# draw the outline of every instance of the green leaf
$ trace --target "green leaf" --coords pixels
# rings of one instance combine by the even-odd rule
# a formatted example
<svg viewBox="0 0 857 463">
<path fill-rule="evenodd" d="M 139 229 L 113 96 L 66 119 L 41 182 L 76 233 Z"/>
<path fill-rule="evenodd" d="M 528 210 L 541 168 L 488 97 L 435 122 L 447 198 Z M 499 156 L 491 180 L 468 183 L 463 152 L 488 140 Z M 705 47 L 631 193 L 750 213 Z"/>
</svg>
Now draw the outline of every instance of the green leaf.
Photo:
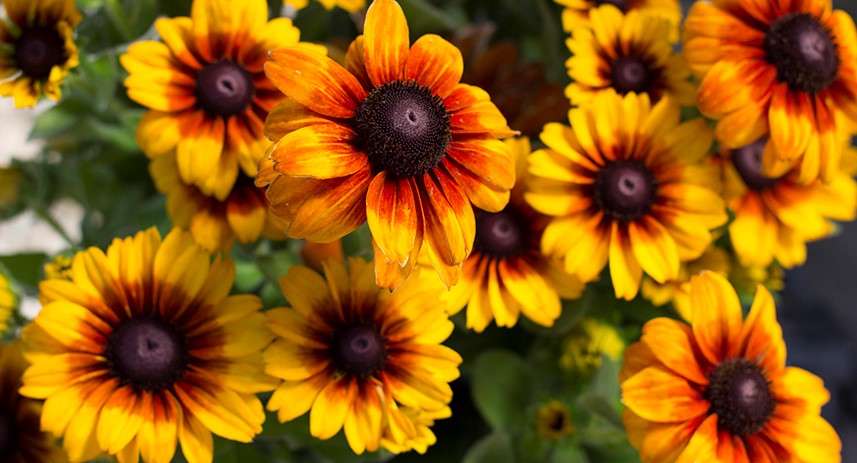
<svg viewBox="0 0 857 463">
<path fill-rule="evenodd" d="M 461 462 L 464 463 L 515 463 L 514 451 L 512 447 L 511 441 L 505 433 L 495 433 L 482 439 L 473 446 Z"/>
<path fill-rule="evenodd" d="M 552 454 L 550 462 L 553 463 L 588 463 L 589 460 L 584 450 L 573 440 L 567 439 L 558 443 Z M 613 463 L 613 460 L 598 460 L 601 461 L 609 461 Z"/>
<path fill-rule="evenodd" d="M 526 424 L 523 418 L 524 412 L 530 404 L 532 396 L 532 373 L 529 367 L 519 356 L 512 352 L 503 350 L 486 351 L 477 358 L 473 371 L 473 396 L 477 407 L 484 418 L 495 430 L 517 430 Z"/>
<path fill-rule="evenodd" d="M 19 284 L 31 291 L 35 291 L 43 275 L 43 265 L 48 257 L 43 253 L 23 253 L 14 255 L 0 256 L 0 264 L 6 268 L 12 278 Z"/>
</svg>

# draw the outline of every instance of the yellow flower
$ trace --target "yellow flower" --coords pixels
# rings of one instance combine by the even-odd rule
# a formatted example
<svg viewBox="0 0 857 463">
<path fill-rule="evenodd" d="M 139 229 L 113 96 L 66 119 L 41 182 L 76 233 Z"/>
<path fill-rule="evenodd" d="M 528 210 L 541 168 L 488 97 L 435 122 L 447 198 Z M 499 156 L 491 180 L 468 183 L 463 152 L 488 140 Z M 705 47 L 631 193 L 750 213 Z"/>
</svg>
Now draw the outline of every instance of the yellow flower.
<svg viewBox="0 0 857 463">
<path fill-rule="evenodd" d="M 463 71 L 463 57 L 456 47 L 437 35 L 425 35 L 411 45 L 407 21 L 399 4 L 393 0 L 375 0 L 367 11 L 364 33 L 349 46 L 345 68 L 331 59 L 296 46 L 274 51 L 265 67 L 268 77 L 289 98 L 273 110 L 266 123 L 268 136 L 276 141 L 269 155 L 274 164 L 257 183 L 267 185 L 272 211 L 286 222 L 288 236 L 326 243 L 341 238 L 367 221 L 375 244 L 376 281 L 383 287 L 396 287 L 411 273 L 423 248 L 448 287 L 458 282 L 462 264 L 472 250 L 475 232 L 473 205 L 495 213 L 505 207 L 514 179 L 514 161 L 499 138 L 514 134 L 485 91 L 459 82 Z"/>
<path fill-rule="evenodd" d="M 9 320 L 12 315 L 17 303 L 17 299 L 12 289 L 8 280 L 5 275 L 0 274 L 0 333 L 5 332 L 8 327 Z"/>
<path fill-rule="evenodd" d="M 597 29 L 582 27 L 573 30 L 567 45 L 573 56 L 566 62 L 569 77 L 574 81 L 566 89 L 566 95 L 574 106 L 589 102 L 595 94 L 610 88 L 621 94 L 632 92 L 648 94 L 653 103 L 668 95 L 683 106 L 693 105 L 695 97 L 694 88 L 689 79 L 691 73 L 682 56 L 674 52 L 669 37 L 670 23 L 662 18 L 645 14 L 637 9 L 624 14 L 610 4 L 589 10 L 590 21 Z"/>
<path fill-rule="evenodd" d="M 698 119 L 680 124 L 679 108 L 667 96 L 652 106 L 647 95 L 630 93 L 622 97 L 609 90 L 595 96 L 591 103 L 570 112 L 571 127 L 555 123 L 546 126 L 541 137 L 547 148 L 535 152 L 530 159 L 531 180 L 527 200 L 535 210 L 552 217 L 541 240 L 544 252 L 564 258 L 565 270 L 587 281 L 594 280 L 608 263 L 616 297 L 630 300 L 636 296 L 644 272 L 660 283 L 676 279 L 682 262 L 698 258 L 712 241 L 712 229 L 725 223 L 727 219 L 723 202 L 711 184 L 716 175 L 706 160 L 712 137 L 704 121 Z"/>
<path fill-rule="evenodd" d="M 539 407 L 536 416 L 536 425 L 539 435 L 543 438 L 549 440 L 558 440 L 570 435 L 574 432 L 574 428 L 570 411 L 565 404 L 557 400 L 553 400 Z"/>
<path fill-rule="evenodd" d="M 60 254 L 55 257 L 44 265 L 44 275 L 47 280 L 59 279 L 71 281 L 72 279 L 72 274 L 71 270 L 73 261 L 72 257 Z"/>
<path fill-rule="evenodd" d="M 264 136 L 264 121 L 271 109 L 282 100 L 282 95 L 264 75 L 263 67 L 269 51 L 287 46 L 298 45 L 300 33 L 286 17 L 268 21 L 268 6 L 266 0 L 194 0 L 190 17 L 159 18 L 154 25 L 162 40 L 134 42 L 120 59 L 129 76 L 125 81 L 129 98 L 149 109 L 138 126 L 137 139 L 140 147 L 149 157 L 176 156 L 180 174 L 184 182 L 196 185 L 206 194 L 225 202 L 240 172 L 250 177 L 256 177 L 259 163 L 269 145 Z"/>
<path fill-rule="evenodd" d="M 251 295 L 229 295 L 234 278 L 235 267 L 229 260 L 214 260 L 196 244 L 188 233 L 176 229 L 163 240 L 154 228 L 127 238 L 114 240 L 106 253 L 94 247 L 74 255 L 71 280 L 51 279 L 41 282 L 40 291 L 44 306 L 32 325 L 24 329 L 25 354 L 31 366 L 25 371 L 21 395 L 45 400 L 42 415 L 43 429 L 64 438 L 64 446 L 72 461 L 87 461 L 104 452 L 114 456 L 122 463 L 136 462 L 140 456 L 146 463 L 170 463 L 179 442 L 188 463 L 210 463 L 212 459 L 212 433 L 239 442 L 249 442 L 261 431 L 265 415 L 256 393 L 273 389 L 274 381 L 263 372 L 262 350 L 272 341 L 258 297 Z"/>
<path fill-rule="evenodd" d="M 21 378 L 27 365 L 18 343 L 0 345 L 0 457 L 4 463 L 63 463 L 68 461 L 61 448 L 55 444 L 54 439 L 40 428 L 40 418 L 42 406 L 39 402 L 20 396 L 18 390 L 21 386 Z"/>
<path fill-rule="evenodd" d="M 365 6 L 365 0 L 318 0 L 328 11 L 336 7 L 340 7 L 352 13 L 357 12 Z M 285 0 L 285 4 L 290 6 L 298 10 L 305 8 L 308 4 L 310 0 Z"/>
<path fill-rule="evenodd" d="M 236 239 L 243 244 L 256 242 L 260 237 L 275 239 L 283 239 L 284 235 L 276 219 L 268 210 L 268 203 L 263 190 L 255 186 L 254 180 L 241 171 L 227 196 L 222 200 L 206 195 L 197 187 L 182 180 L 175 156 L 158 156 L 150 162 L 149 170 L 157 189 L 167 196 L 167 210 L 175 226 L 190 231 L 195 241 L 209 252 L 228 250 Z"/>
<path fill-rule="evenodd" d="M 601 28 L 603 24 L 590 22 L 589 12 L 605 4 L 614 6 L 625 13 L 636 11 L 647 15 L 665 19 L 670 23 L 670 37 L 673 42 L 678 38 L 678 26 L 682 15 L 679 0 L 554 0 L 559 4 L 565 7 L 562 16 L 563 27 L 565 31 L 570 32 L 581 27 L 591 27 L 595 29 Z"/>
<path fill-rule="evenodd" d="M 818 179 L 808 184 L 801 184 L 799 168 L 795 168 L 780 177 L 768 177 L 763 173 L 762 166 L 765 151 L 773 148 L 773 144 L 763 138 L 749 145 L 731 150 L 725 149 L 721 151 L 719 160 L 722 169 L 724 194 L 728 206 L 735 213 L 735 219 L 729 226 L 729 234 L 732 245 L 742 265 L 750 267 L 767 267 L 775 260 L 787 269 L 803 264 L 806 259 L 806 242 L 820 239 L 832 235 L 836 229 L 835 221 L 849 221 L 857 218 L 857 184 L 851 176 L 852 172 L 839 170 L 831 175 L 828 183 Z M 853 150 L 847 150 L 849 157 L 854 155 Z"/>
<path fill-rule="evenodd" d="M 711 246 L 697 259 L 682 264 L 677 279 L 660 284 L 650 278 L 644 278 L 642 289 L 642 295 L 656 306 L 661 306 L 672 303 L 677 312 L 688 321 L 692 312 L 689 295 L 691 277 L 705 270 L 713 271 L 725 276 L 730 276 L 731 265 L 729 253 L 719 247 Z M 755 289 L 755 284 L 751 287 Z"/>
<path fill-rule="evenodd" d="M 60 87 L 70 70 L 78 65 L 78 51 L 73 38 L 75 26 L 82 20 L 73 0 L 3 0 L 7 19 L 0 18 L 0 96 L 13 96 L 16 108 L 33 107 L 43 95 L 57 102 L 61 95 Z"/>
<path fill-rule="evenodd" d="M 800 183 L 810 183 L 820 177 L 829 182 L 837 174 L 842 148 L 838 136 L 852 124 L 857 122 L 857 32 L 852 18 L 844 11 L 832 9 L 831 0 L 780 2 L 768 0 L 748 0 L 739 2 L 695 1 L 686 20 L 684 52 L 691 67 L 702 79 L 698 94 L 699 109 L 706 115 L 717 120 L 716 137 L 725 148 L 736 149 L 749 145 L 768 134 L 775 149 L 766 150 L 763 165 L 766 175 L 779 176 L 799 165 L 795 179 Z"/>
<path fill-rule="evenodd" d="M 505 142 L 517 163 L 517 182 L 508 204 L 502 211 L 494 213 L 476 209 L 476 237 L 473 251 L 463 265 L 462 279 L 449 293 L 451 313 L 456 313 L 467 305 L 467 327 L 481 333 L 494 319 L 500 327 L 514 327 L 521 314 L 541 326 L 551 326 L 561 313 L 560 297 L 575 298 L 580 296 L 583 286 L 580 280 L 564 271 L 561 260 L 542 254 L 540 243 L 548 218 L 534 211 L 523 199 L 528 161 L 531 151 L 529 139 L 509 139 Z"/>
<path fill-rule="evenodd" d="M 706 271 L 691 280 L 690 296 L 692 311 L 690 323 L 664 318 L 653 319 L 644 326 L 641 341 L 628 348 L 620 377 L 625 426 L 631 443 L 637 448 L 644 463 L 678 462 L 761 463 L 799 462 L 814 463 L 840 463 L 842 443 L 835 430 L 819 413 L 830 397 L 820 378 L 802 369 L 786 366 L 786 349 L 772 296 L 764 287 L 759 287 L 746 320 L 736 293 L 724 276 Z"/>
<path fill-rule="evenodd" d="M 371 264 L 359 259 L 350 259 L 347 266 L 340 261 L 324 261 L 324 277 L 303 266 L 293 267 L 279 283 L 292 308 L 276 308 L 267 313 L 269 325 L 277 337 L 265 353 L 265 372 L 282 380 L 266 406 L 284 423 L 309 412 L 310 434 L 322 440 L 331 438 L 342 429 L 352 450 L 358 454 L 375 451 L 382 447 L 394 453 L 414 449 L 422 453 L 435 440 L 429 429 L 433 420 L 448 416 L 452 392 L 449 383 L 458 377 L 461 358 L 455 351 L 440 344 L 452 333 L 453 325 L 447 318 L 443 301 L 438 299 L 444 287 L 433 275 L 423 275 L 420 270 L 393 292 L 382 290 L 375 285 Z"/>
<path fill-rule="evenodd" d="M 581 323 L 579 329 L 572 334 L 565 343 L 564 350 L 559 362 L 561 367 L 568 370 L 575 370 L 582 373 L 587 374 L 601 367 L 604 355 L 613 360 L 619 360 L 625 348 L 625 343 L 615 327 L 593 318 L 586 318 Z"/>
</svg>

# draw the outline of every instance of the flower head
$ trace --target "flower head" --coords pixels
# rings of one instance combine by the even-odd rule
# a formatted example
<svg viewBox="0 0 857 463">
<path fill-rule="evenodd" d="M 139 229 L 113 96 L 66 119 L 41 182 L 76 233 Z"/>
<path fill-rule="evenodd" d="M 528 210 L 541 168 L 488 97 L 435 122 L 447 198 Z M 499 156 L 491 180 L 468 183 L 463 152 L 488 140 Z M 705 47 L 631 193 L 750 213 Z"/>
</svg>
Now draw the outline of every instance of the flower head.
<svg viewBox="0 0 857 463">
<path fill-rule="evenodd" d="M 293 267 L 279 284 L 292 307 L 267 311 L 269 323 L 277 338 L 265 353 L 266 372 L 282 380 L 268 403 L 268 409 L 277 412 L 280 421 L 288 421 L 309 412 L 311 434 L 320 439 L 330 439 L 342 429 L 352 450 L 358 454 L 383 447 L 394 453 L 415 449 L 422 452 L 435 441 L 429 428 L 435 419 L 448 417 L 452 391 L 448 383 L 458 377 L 461 358 L 456 352 L 440 344 L 451 334 L 453 326 L 446 316 L 444 304 L 437 298 L 444 288 L 434 276 L 417 273 L 393 292 L 380 289 L 374 283 L 371 264 L 359 259 L 350 259 L 347 265 L 330 259 L 324 263 L 324 277 L 306 267 Z"/>
<path fill-rule="evenodd" d="M 587 281 L 594 280 L 608 263 L 616 297 L 631 299 L 636 296 L 644 272 L 660 283 L 678 277 L 681 262 L 699 257 L 713 239 L 711 230 L 727 221 L 723 202 L 711 184 L 715 175 L 706 161 L 712 136 L 702 119 L 679 123 L 679 107 L 666 97 L 653 106 L 648 96 L 631 93 L 621 97 L 610 90 L 595 96 L 591 103 L 570 112 L 571 127 L 558 124 L 547 124 L 541 138 L 547 147 L 534 153 L 530 159 L 530 186 L 525 198 L 534 209 L 552 218 L 541 239 L 544 251 L 564 258 L 565 270 Z"/>
<path fill-rule="evenodd" d="M 78 51 L 73 38 L 75 26 L 82 20 L 73 0 L 33 0 L 27 1 L 3 0 L 7 19 L 0 19 L 0 96 L 13 96 L 16 108 L 33 107 L 43 95 L 55 101 L 59 100 L 61 93 L 60 86 L 72 68 L 78 66 Z"/>
<path fill-rule="evenodd" d="M 842 147 L 839 137 L 849 123 L 857 122 L 857 34 L 853 20 L 844 11 L 831 9 L 831 0 L 814 0 L 780 3 L 767 0 L 750 0 L 737 3 L 700 1 L 693 4 L 686 22 L 685 54 L 691 67 L 702 77 L 698 95 L 699 108 L 706 115 L 718 120 L 716 134 L 721 144 L 728 149 L 740 149 L 768 135 L 774 148 L 765 151 L 762 168 L 767 176 L 779 176 L 799 165 L 797 179 L 801 183 L 809 183 L 820 177 L 830 181 L 838 170 Z"/>
<path fill-rule="evenodd" d="M 267 75 L 288 97 L 267 119 L 268 136 L 276 142 L 269 153 L 274 165 L 258 183 L 267 185 L 272 211 L 286 223 L 288 236 L 323 242 L 338 239 L 367 221 L 375 244 L 377 282 L 386 287 L 398 286 L 412 270 L 422 249 L 427 253 L 433 266 L 449 286 L 457 281 L 462 264 L 471 251 L 476 231 L 472 205 L 495 213 L 504 207 L 514 180 L 514 161 L 498 137 L 514 134 L 485 91 L 459 82 L 463 67 L 461 54 L 452 44 L 435 35 L 425 35 L 410 46 L 408 25 L 401 7 L 393 0 L 375 0 L 368 10 L 363 34 L 350 45 L 345 68 L 327 57 L 297 46 L 275 50 L 266 66 Z"/>
<path fill-rule="evenodd" d="M 536 425 L 538 433 L 542 438 L 550 440 L 559 440 L 575 432 L 570 410 L 563 402 L 557 400 L 553 400 L 539 407 L 536 414 Z"/>
<path fill-rule="evenodd" d="M 273 388 L 273 380 L 263 373 L 262 350 L 272 339 L 260 312 L 261 301 L 253 295 L 228 295 L 234 279 L 234 265 L 228 261 L 211 259 L 185 231 L 172 231 L 162 242 L 157 230 L 151 229 L 131 237 L 115 240 L 105 253 L 93 247 L 74 256 L 71 279 L 48 279 L 40 285 L 43 307 L 33 324 L 24 329 L 25 354 L 31 365 L 24 374 L 21 395 L 45 400 L 42 416 L 43 429 L 64 438 L 64 447 L 73 461 L 91 460 L 103 452 L 117 457 L 121 461 L 170 462 L 180 442 L 186 460 L 193 463 L 212 462 L 212 434 L 247 443 L 261 431 L 265 413 L 255 394 Z"/>
<path fill-rule="evenodd" d="M 631 443 L 638 449 L 644 463 L 713 461 L 724 462 L 783 462 L 838 463 L 841 459 L 841 442 L 834 429 L 820 415 L 821 408 L 831 397 L 819 378 L 805 370 L 786 366 L 786 350 L 773 299 L 767 290 L 759 286 L 750 313 L 745 319 L 736 293 L 724 276 L 706 271 L 692 279 L 690 293 L 692 312 L 690 324 L 661 317 L 644 325 L 642 340 L 627 349 L 621 377 L 623 402 L 626 408 L 624 419 Z"/>
<path fill-rule="evenodd" d="M 271 110 L 283 97 L 264 75 L 263 66 L 269 50 L 298 43 L 300 33 L 286 17 L 269 20 L 266 0 L 194 0 L 190 17 L 162 18 L 154 22 L 161 41 L 136 41 L 120 59 L 129 75 L 125 82 L 129 97 L 149 109 L 138 127 L 137 138 L 139 145 L 149 157 L 176 156 L 180 175 L 184 182 L 193 184 L 206 194 L 224 202 L 241 173 L 254 178 L 268 144 L 263 132 L 264 121 Z"/>
</svg>

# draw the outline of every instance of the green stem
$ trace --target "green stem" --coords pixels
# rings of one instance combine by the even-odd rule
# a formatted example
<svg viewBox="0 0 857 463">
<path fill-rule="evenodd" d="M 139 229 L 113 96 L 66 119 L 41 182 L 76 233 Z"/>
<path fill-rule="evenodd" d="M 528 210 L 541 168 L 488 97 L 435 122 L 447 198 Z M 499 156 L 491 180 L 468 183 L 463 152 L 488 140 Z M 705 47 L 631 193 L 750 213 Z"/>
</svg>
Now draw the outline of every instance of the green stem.
<svg viewBox="0 0 857 463">
<path fill-rule="evenodd" d="M 61 225 L 50 213 L 44 206 L 35 206 L 34 211 L 35 215 L 44 221 L 58 234 L 59 234 L 70 248 L 76 247 L 76 243 L 74 241 Z"/>
</svg>

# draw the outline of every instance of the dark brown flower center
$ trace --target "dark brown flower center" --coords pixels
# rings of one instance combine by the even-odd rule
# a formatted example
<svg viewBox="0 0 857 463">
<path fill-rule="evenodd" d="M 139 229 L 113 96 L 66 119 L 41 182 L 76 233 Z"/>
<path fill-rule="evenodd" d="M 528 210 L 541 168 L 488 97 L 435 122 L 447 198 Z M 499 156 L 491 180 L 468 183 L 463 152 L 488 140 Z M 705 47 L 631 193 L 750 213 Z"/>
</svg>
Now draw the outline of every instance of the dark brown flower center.
<svg viewBox="0 0 857 463">
<path fill-rule="evenodd" d="M 67 58 L 64 40 L 55 28 L 45 27 L 35 27 L 23 30 L 21 36 L 16 40 L 14 56 L 18 67 L 26 76 L 36 80 L 43 80 L 49 76 L 52 68 L 65 62 Z"/>
<path fill-rule="evenodd" d="M 839 66 L 838 49 L 829 30 L 810 14 L 800 13 L 785 15 L 776 20 L 771 26 L 765 37 L 764 46 L 768 61 L 776 67 L 779 80 L 788 84 L 791 90 L 814 93 L 823 90 L 835 80 Z"/>
<path fill-rule="evenodd" d="M 492 213 L 474 208 L 476 221 L 476 236 L 474 246 L 475 250 L 498 257 L 510 256 L 520 254 L 525 250 L 526 236 L 526 228 L 522 220 L 510 206 L 500 212 Z"/>
<path fill-rule="evenodd" d="M 197 77 L 197 95 L 200 106 L 210 114 L 222 116 L 230 116 L 240 113 L 245 110 L 252 100 L 255 92 L 255 88 L 251 76 L 240 66 L 230 61 L 225 60 L 205 66 L 199 73 Z"/>
<path fill-rule="evenodd" d="M 441 160 L 451 139 L 450 117 L 442 101 L 427 88 L 413 82 L 395 81 L 374 89 L 361 104 L 356 113 L 354 124 L 361 147 L 365 150 L 374 171 L 386 171 L 394 177 L 405 177 L 418 176 L 435 167 Z"/>
<path fill-rule="evenodd" d="M 623 220 L 632 220 L 640 217 L 647 213 L 655 197 L 656 187 L 653 176 L 641 161 L 613 161 L 602 169 L 596 180 L 595 187 L 595 200 L 602 210 L 615 218 Z"/>
<path fill-rule="evenodd" d="M 0 457 L 13 455 L 17 439 L 15 433 L 15 425 L 7 415 L 6 413 L 0 412 Z M 0 459 L 0 461 L 6 461 L 4 460 Z"/>
<path fill-rule="evenodd" d="M 623 56 L 618 58 L 613 62 L 611 71 L 612 81 L 612 87 L 618 92 L 624 94 L 631 92 L 640 93 L 645 91 L 649 88 L 651 79 L 648 66 L 644 60 L 635 56 Z"/>
<path fill-rule="evenodd" d="M 562 410 L 554 410 L 549 417 L 548 422 L 548 427 L 553 431 L 558 433 L 564 431 L 568 425 L 569 421 L 568 415 Z"/>
<path fill-rule="evenodd" d="M 626 12 L 628 8 L 627 1 L 625 0 L 596 0 L 595 2 L 596 6 L 607 5 L 612 5 L 624 12 Z"/>
<path fill-rule="evenodd" d="M 752 190 L 759 191 L 767 189 L 777 184 L 778 179 L 766 176 L 763 172 L 763 153 L 768 139 L 764 138 L 749 145 L 731 151 L 731 161 L 748 188 Z"/>
<path fill-rule="evenodd" d="M 109 337 L 106 356 L 116 374 L 121 380 L 142 389 L 159 390 L 170 386 L 180 378 L 184 371 L 186 362 L 186 352 L 182 338 L 168 325 L 160 320 L 152 318 L 131 319 L 122 323 Z"/>
<path fill-rule="evenodd" d="M 775 403 L 770 390 L 770 385 L 759 366 L 744 359 L 735 359 L 724 362 L 718 366 L 710 376 L 710 383 L 708 388 L 705 392 L 705 397 L 711 404 L 711 412 L 717 414 L 719 426 L 729 431 L 734 436 L 748 436 L 756 433 L 761 430 L 774 411 Z"/>
<path fill-rule="evenodd" d="M 361 376 L 369 376 L 382 368 L 386 359 L 386 349 L 385 342 L 374 326 L 358 325 L 341 330 L 335 335 L 334 352 L 335 363 L 338 369 L 351 374 Z"/>
</svg>

